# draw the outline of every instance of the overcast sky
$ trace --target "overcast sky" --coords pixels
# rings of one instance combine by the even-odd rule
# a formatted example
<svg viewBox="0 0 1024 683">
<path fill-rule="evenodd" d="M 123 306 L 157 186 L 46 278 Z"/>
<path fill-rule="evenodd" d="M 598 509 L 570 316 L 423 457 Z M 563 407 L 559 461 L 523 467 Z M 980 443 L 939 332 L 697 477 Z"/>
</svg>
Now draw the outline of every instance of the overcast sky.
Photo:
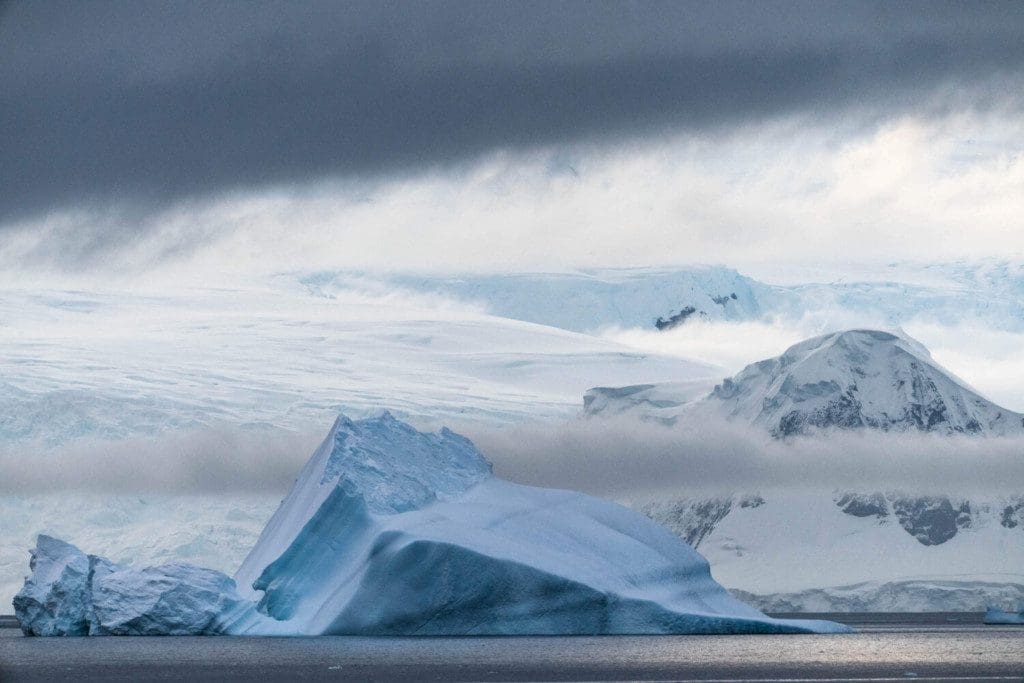
<svg viewBox="0 0 1024 683">
<path fill-rule="evenodd" d="M 0 265 L 102 272 L 154 266 L 275 269 L 331 266 L 433 270 L 490 270 L 705 262 L 847 262 L 907 258 L 939 260 L 1024 253 L 1024 3 L 1018 2 L 380 2 L 14 2 L 0 6 Z"/>
</svg>

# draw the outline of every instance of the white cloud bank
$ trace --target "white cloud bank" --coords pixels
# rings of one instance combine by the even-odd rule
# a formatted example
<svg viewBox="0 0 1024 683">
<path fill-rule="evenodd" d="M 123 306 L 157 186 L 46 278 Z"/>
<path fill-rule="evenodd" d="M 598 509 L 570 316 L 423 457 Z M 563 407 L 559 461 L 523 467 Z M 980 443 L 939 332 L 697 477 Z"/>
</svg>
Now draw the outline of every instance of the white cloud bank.
<svg viewBox="0 0 1024 683">
<path fill-rule="evenodd" d="M 771 439 L 764 432 L 724 421 L 683 421 L 672 427 L 623 419 L 535 422 L 512 427 L 466 426 L 460 427 L 495 465 L 495 474 L 524 484 L 579 490 L 613 499 L 638 500 L 668 496 L 791 489 L 896 490 L 917 493 L 1020 495 L 1024 478 L 1024 438 L 952 438 L 918 434 L 836 433 L 826 438 L 805 438 L 784 442 Z M 288 491 L 296 475 L 322 437 L 320 431 L 244 433 L 236 429 L 209 429 L 186 433 L 169 433 L 158 439 L 130 439 L 117 442 L 82 441 L 25 458 L 27 446 L 0 452 L 0 496 L 72 494 L 251 495 L 281 496 Z"/>
<path fill-rule="evenodd" d="M 1024 478 L 1024 438 L 952 438 L 915 433 L 837 432 L 825 438 L 803 438 L 790 441 L 773 440 L 763 432 L 724 421 L 684 419 L 671 427 L 625 419 L 580 420 L 558 425 L 526 425 L 513 428 L 471 431 L 469 435 L 494 463 L 496 474 L 526 484 L 580 490 L 601 496 L 635 501 L 676 496 L 712 495 L 717 493 L 780 490 L 816 490 L 900 491 L 916 494 L 981 495 L 1020 495 Z"/>
<path fill-rule="evenodd" d="M 944 260 L 1024 253 L 1024 122 L 1014 108 L 991 107 L 987 111 L 890 119 L 867 126 L 840 120 L 825 128 L 794 118 L 714 133 L 603 147 L 580 146 L 529 153 L 496 153 L 478 161 L 415 175 L 371 182 L 332 181 L 183 204 L 143 217 L 86 211 L 73 215 L 56 215 L 8 233 L 0 249 L 4 269 L 59 264 L 68 252 L 92 249 L 93 269 L 109 274 L 114 263 L 136 272 L 159 262 L 175 270 L 226 274 L 321 268 L 407 269 L 436 271 L 561 269 L 589 265 L 648 265 L 718 261 L 754 272 L 828 264 L 840 270 L 855 264 L 896 260 Z M 92 240 L 99 235 L 125 235 L 119 244 L 96 245 Z M 148 230 L 133 230 L 132 220 L 146 223 Z M 124 223 L 123 230 L 109 230 L 111 223 Z"/>
</svg>

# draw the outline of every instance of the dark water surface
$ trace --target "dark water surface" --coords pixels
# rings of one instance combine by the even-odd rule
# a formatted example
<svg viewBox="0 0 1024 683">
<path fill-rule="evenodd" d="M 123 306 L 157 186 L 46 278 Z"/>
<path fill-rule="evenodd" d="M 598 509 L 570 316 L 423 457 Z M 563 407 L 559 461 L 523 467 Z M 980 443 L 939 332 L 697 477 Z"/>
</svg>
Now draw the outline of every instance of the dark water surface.
<svg viewBox="0 0 1024 683">
<path fill-rule="evenodd" d="M 292 638 L 176 637 L 154 638 L 27 638 L 0 623 L 0 681 L 277 680 L 476 680 L 487 681 L 532 680 L 901 680 L 1024 681 L 1024 627 L 982 626 L 980 614 L 891 614 L 847 615 L 812 615 L 848 623 L 860 631 L 853 635 L 533 637 L 503 638 L 380 638 L 346 637 Z"/>
</svg>

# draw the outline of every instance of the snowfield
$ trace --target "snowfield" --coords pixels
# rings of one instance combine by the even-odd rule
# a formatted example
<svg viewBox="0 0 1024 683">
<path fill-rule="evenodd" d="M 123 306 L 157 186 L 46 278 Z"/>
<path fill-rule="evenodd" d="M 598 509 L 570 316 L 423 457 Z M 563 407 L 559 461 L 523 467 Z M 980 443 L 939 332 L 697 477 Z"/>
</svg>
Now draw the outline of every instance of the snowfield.
<svg viewBox="0 0 1024 683">
<path fill-rule="evenodd" d="M 815 612 L 819 606 L 829 608 L 823 611 L 902 611 L 983 610 L 988 604 L 1004 604 L 1024 594 L 1024 529 L 1000 524 L 1006 500 L 971 501 L 972 513 L 967 524 L 942 543 L 926 545 L 913 536 L 890 510 L 885 516 L 857 516 L 844 512 L 837 503 L 842 494 L 787 492 L 783 497 L 764 492 L 760 506 L 735 505 L 713 525 L 697 547 L 713 566 L 716 579 L 729 588 L 760 596 L 755 602 L 767 610 L 788 606 Z"/>
<path fill-rule="evenodd" d="M 468 440 L 450 431 L 425 434 L 387 414 L 355 422 L 341 416 L 302 472 L 235 576 L 237 583 L 219 572 L 178 563 L 141 569 L 124 568 L 45 535 L 39 538 L 32 559 L 33 574 L 13 601 L 22 629 L 33 635 L 162 635 L 222 633 L 240 635 L 408 635 L 842 633 L 850 629 L 832 622 L 771 619 L 734 598 L 712 579 L 707 561 L 673 534 L 625 508 L 578 493 L 517 485 L 494 478 L 490 465 Z"/>
<path fill-rule="evenodd" d="M 652 269 L 610 269 L 584 270 L 573 273 L 530 273 L 503 275 L 464 275 L 456 277 L 368 276 L 345 272 L 312 274 L 301 279 L 313 294 L 330 298 L 370 282 L 381 288 L 399 287 L 408 291 L 471 303 L 495 315 L 580 332 L 592 332 L 608 326 L 653 328 L 659 318 L 667 325 L 685 320 L 743 320 L 759 318 L 768 313 L 761 301 L 773 303 L 788 297 L 784 290 L 752 280 L 729 268 L 706 266 L 672 270 Z"/>
<path fill-rule="evenodd" d="M 753 363 L 731 378 L 726 378 L 709 390 L 706 380 L 677 381 L 617 387 L 594 387 L 584 394 L 584 414 L 591 416 L 625 415 L 672 424 L 687 411 L 709 411 L 745 425 L 757 426 L 780 438 L 833 429 L 865 429 L 1001 436 L 1024 434 L 1024 416 L 992 403 L 935 362 L 924 346 L 902 333 L 856 328 L 827 334 L 795 344 L 780 355 Z"/>
<path fill-rule="evenodd" d="M 1024 263 L 1003 261 L 934 264 L 894 263 L 882 268 L 866 269 L 858 276 L 837 278 L 826 273 L 767 272 L 768 278 L 760 280 L 724 266 L 695 266 L 669 269 L 651 268 L 587 269 L 565 273 L 520 273 L 508 275 L 412 276 L 407 275 L 377 276 L 347 272 L 322 272 L 304 276 L 301 281 L 314 294 L 330 297 L 371 281 L 384 289 L 398 287 L 414 292 L 474 303 L 495 315 L 582 332 L 593 332 L 610 327 L 655 329 L 659 318 L 665 328 L 694 321 L 736 321 L 813 316 L 832 328 L 844 320 L 857 319 L 861 325 L 898 327 L 921 319 L 951 326 L 968 320 L 996 330 L 1024 331 Z"/>
<path fill-rule="evenodd" d="M 612 384 L 671 376 L 715 376 L 721 372 L 704 363 L 646 353 L 596 337 L 494 316 L 435 297 L 353 291 L 329 299 L 312 295 L 292 277 L 283 277 L 231 289 L 179 286 L 172 293 L 140 291 L 5 289 L 0 296 L 0 513 L 0 604 L 8 605 L 27 572 L 28 551 L 38 533 L 50 533 L 121 562 L 154 563 L 179 559 L 233 573 L 287 488 L 278 486 L 279 473 L 260 485 L 260 472 L 234 475 L 222 491 L 209 492 L 204 474 L 178 465 L 183 455 L 201 452 L 200 463 L 212 466 L 221 461 L 267 466 L 265 460 L 281 454 L 290 465 L 318 440 L 323 426 L 343 411 L 359 417 L 389 405 L 395 413 L 427 425 L 500 424 L 571 417 L 579 411 L 579 395 L 596 380 Z M 266 451 L 248 461 L 222 451 L 241 447 Z M 310 444 L 293 454 L 284 449 L 295 443 Z M 196 495 L 170 495 L 194 488 Z"/>
<path fill-rule="evenodd" d="M 387 405 L 397 416 L 429 429 L 446 423 L 461 431 L 499 426 L 560 424 L 577 416 L 584 391 L 588 415 L 640 417 L 669 425 L 689 403 L 709 394 L 728 372 L 672 348 L 702 321 L 734 349 L 746 349 L 776 319 L 810 320 L 806 327 L 829 332 L 838 324 L 903 324 L 956 325 L 962 348 L 973 345 L 970 330 L 1002 330 L 996 356 L 987 350 L 982 374 L 1011 392 L 1024 322 L 1024 270 L 1010 263 L 885 268 L 857 281 L 769 284 L 722 267 L 610 270 L 504 276 L 375 276 L 349 273 L 301 273 L 234 282 L 230 288 L 188 283 L 58 288 L 53 282 L 7 284 L 0 292 L 0 602 L 7 605 L 27 573 L 28 551 L 38 533 L 50 534 L 131 567 L 184 561 L 233 574 L 286 490 L 297 461 L 319 438 L 322 426 L 340 412 L 362 418 Z M 761 495 L 754 489 L 737 492 L 729 506 L 692 492 L 665 499 L 665 521 L 684 537 L 699 529 L 701 548 L 723 565 L 724 586 L 779 597 L 826 589 L 851 605 L 883 604 L 844 589 L 854 585 L 1021 584 L 1015 558 L 1024 535 L 1024 511 L 993 496 L 970 496 L 970 528 L 960 523 L 962 502 L 949 492 L 950 508 L 900 512 L 889 499 L 887 518 L 856 517 L 835 503 L 848 490 L 820 492 L 814 510 L 835 545 L 842 542 L 833 532 L 849 521 L 878 540 L 861 548 L 872 556 L 887 552 L 890 532 L 917 545 L 892 572 L 851 560 L 845 551 L 825 552 L 794 575 L 784 561 L 755 582 L 732 566 L 738 555 L 721 548 L 733 543 L 758 561 L 777 551 L 735 531 L 730 540 L 720 536 L 741 500 Z M 1000 408 L 909 346 L 909 356 L 892 366 L 888 355 L 874 371 L 898 369 L 898 376 L 850 374 L 850 363 L 820 347 L 807 355 L 799 386 L 823 382 L 816 396 L 792 393 L 789 373 L 754 373 L 742 383 L 747 393 L 725 401 L 745 418 L 763 413 L 764 425 L 815 426 L 852 382 L 871 399 L 849 414 L 866 421 L 908 420 L 952 431 L 1008 433 L 1016 413 Z M 938 568 L 936 583 L 929 584 L 934 555 L 918 553 L 922 538 L 978 556 Z M 662 340 L 652 347 L 604 332 L 609 328 L 637 328 Z M 941 609 L 948 592 L 914 589 L 921 609 Z M 907 406 L 915 383 L 934 384 L 936 398 Z M 781 499 L 763 490 L 767 505 L 742 511 L 774 512 Z M 840 570 L 841 581 L 828 578 L 840 559 L 864 570 Z M 901 513 L 925 520 L 909 531 L 900 522 Z M 775 572 L 804 578 L 793 584 L 773 582 Z M 886 378 L 904 381 L 902 393 L 887 392 Z M 788 522 L 771 514 L 763 532 Z M 957 604 L 975 603 L 974 593 L 962 593 Z M 888 491 L 854 491 L 866 497 Z"/>
<path fill-rule="evenodd" d="M 0 298 L 0 341 L 5 351 L 0 363 L 0 448 L 13 441 L 53 446 L 81 438 L 119 439 L 226 423 L 249 427 L 302 428 L 330 421 L 340 410 L 364 415 L 389 405 L 397 414 L 442 422 L 463 420 L 510 421 L 575 414 L 581 392 L 595 383 L 611 384 L 669 376 L 710 377 L 720 372 L 705 363 L 644 353 L 604 339 L 491 315 L 438 299 L 353 292 L 331 299 L 313 296 L 288 278 L 237 290 L 183 289 L 174 295 L 5 290 Z"/>
</svg>

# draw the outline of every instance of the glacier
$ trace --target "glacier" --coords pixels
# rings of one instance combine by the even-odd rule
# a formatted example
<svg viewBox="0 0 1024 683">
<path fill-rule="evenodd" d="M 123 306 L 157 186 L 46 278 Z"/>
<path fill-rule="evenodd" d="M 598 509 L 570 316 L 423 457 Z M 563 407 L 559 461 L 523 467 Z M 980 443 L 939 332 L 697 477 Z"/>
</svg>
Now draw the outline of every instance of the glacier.
<svg viewBox="0 0 1024 683">
<path fill-rule="evenodd" d="M 579 493 L 513 484 L 493 476 L 490 464 L 469 440 L 447 429 L 426 434 L 388 414 L 356 421 L 340 416 L 302 471 L 233 579 L 215 571 L 178 563 L 140 569 L 122 567 L 47 536 L 40 536 L 32 556 L 32 571 L 13 603 L 24 632 L 37 635 L 166 634 L 303 635 L 406 635 L 840 633 L 850 629 L 832 622 L 772 619 L 733 597 L 712 578 L 707 560 L 669 531 L 623 507 Z"/>
<path fill-rule="evenodd" d="M 1024 264 L 1018 261 L 989 260 L 985 261 L 924 264 L 898 263 L 846 273 L 798 272 L 770 268 L 754 277 L 725 266 L 699 265 L 671 268 L 642 267 L 581 269 L 569 272 L 525 272 L 493 275 L 469 274 L 438 276 L 400 274 L 376 275 L 350 271 L 327 271 L 299 274 L 297 280 L 315 296 L 334 297 L 371 282 L 382 288 L 396 288 L 478 304 L 495 315 L 586 333 L 610 327 L 664 329 L 694 321 L 743 321 L 814 316 L 827 324 L 838 315 L 857 320 L 857 324 L 895 327 L 926 319 L 946 326 L 976 321 L 991 329 L 1024 332 Z"/>
<path fill-rule="evenodd" d="M 339 412 L 366 417 L 385 404 L 402 417 L 456 424 L 469 422 L 514 423 L 541 417 L 572 417 L 578 395 L 592 383 L 651 381 L 664 376 L 700 377 L 720 375 L 718 369 L 705 363 L 643 352 L 611 340 L 484 314 L 466 306 L 349 291 L 329 300 L 295 288 L 288 282 L 273 281 L 225 290 L 183 288 L 175 291 L 116 293 L 0 289 L 0 340 L 5 344 L 0 363 L 0 457 L 7 449 L 42 451 L 85 441 L 111 441 L 224 428 L 249 431 L 321 431 Z M 110 340 L 110 330 L 119 330 L 117 340 Z"/>
<path fill-rule="evenodd" d="M 6 474 L 53 450 L 105 464 L 107 443 L 121 450 L 133 445 L 166 447 L 175 437 L 223 433 L 300 435 L 304 445 L 292 453 L 308 453 L 338 412 L 363 417 L 382 404 L 423 426 L 444 423 L 461 431 L 475 426 L 573 418 L 588 386 L 614 387 L 594 400 L 593 409 L 611 415 L 624 406 L 614 386 L 644 385 L 636 395 L 652 420 L 671 422 L 679 403 L 710 392 L 715 382 L 755 357 L 735 359 L 728 372 L 617 341 L 489 315 L 446 299 L 484 302 L 491 313 L 538 321 L 550 313 L 570 317 L 555 323 L 580 330 L 638 325 L 667 341 L 690 334 L 687 326 L 668 334 L 653 332 L 656 319 L 693 305 L 730 329 L 744 319 L 811 316 L 805 336 L 843 326 L 908 324 L 916 337 L 934 344 L 935 357 L 962 372 L 997 403 L 1021 410 L 1012 381 L 1019 343 L 1017 331 L 997 338 L 1004 359 L 992 358 L 981 377 L 972 369 L 970 349 L 993 341 L 976 341 L 973 333 L 1021 329 L 1024 274 L 1019 265 L 963 263 L 913 268 L 900 264 L 840 281 L 818 274 L 785 273 L 786 286 L 768 273 L 743 273 L 760 279 L 740 282 L 730 269 L 682 268 L 656 276 L 651 269 L 559 275 L 485 276 L 494 296 L 470 277 L 385 278 L 382 288 L 327 277 L 316 283 L 299 272 L 235 282 L 223 290 L 184 282 L 169 288 L 64 288 L 53 282 L 10 282 L 0 293 L 0 334 L 6 351 L 0 362 L 0 462 Z M 0 600 L 7 605 L 21 586 L 25 552 L 39 532 L 55 535 L 124 564 L 159 564 L 178 559 L 230 573 L 238 567 L 288 487 L 290 467 L 279 485 L 255 490 L 237 485 L 215 495 L 184 495 L 129 483 L 131 495 L 66 476 L 62 485 L 49 482 L 46 472 L 54 466 L 41 460 L 29 487 L 9 476 L 0 500 Z M 755 581 L 723 575 L 710 541 L 699 549 L 711 558 L 718 578 L 725 586 L 777 593 L 827 584 L 769 585 L 764 572 Z M 916 556 L 910 573 L 844 575 L 842 583 L 924 576 L 932 560 Z M 519 283 L 530 278 L 551 283 L 550 296 L 524 296 L 505 305 L 491 303 L 523 291 Z M 958 547 L 974 536 L 1007 528 L 997 518 L 986 528 L 962 529 L 941 547 Z M 838 511 L 829 492 L 819 503 L 829 514 Z M 966 576 L 978 575 L 978 568 L 956 565 Z M 1017 549 L 1020 525 L 1007 540 Z M 881 523 L 865 518 L 849 520 L 862 525 Z M 892 530 L 906 534 L 890 515 Z M 971 499 L 972 505 L 999 502 Z M 1007 522 L 1021 524 L 1011 511 Z"/>
</svg>

